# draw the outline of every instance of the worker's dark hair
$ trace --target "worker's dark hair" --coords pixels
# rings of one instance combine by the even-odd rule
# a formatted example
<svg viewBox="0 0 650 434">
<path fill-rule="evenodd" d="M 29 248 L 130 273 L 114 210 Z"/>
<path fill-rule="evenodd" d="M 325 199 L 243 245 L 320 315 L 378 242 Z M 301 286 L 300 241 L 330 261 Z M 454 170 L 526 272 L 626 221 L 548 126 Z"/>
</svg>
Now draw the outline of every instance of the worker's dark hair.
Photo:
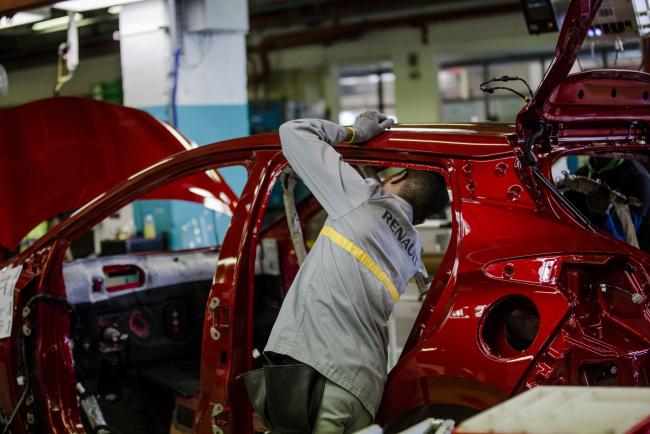
<svg viewBox="0 0 650 434">
<path fill-rule="evenodd" d="M 438 173 L 430 171 L 406 170 L 406 176 L 400 189 L 399 195 L 413 206 L 413 222 L 420 222 L 427 218 L 442 210 L 447 206 L 449 199 L 444 177 Z"/>
</svg>

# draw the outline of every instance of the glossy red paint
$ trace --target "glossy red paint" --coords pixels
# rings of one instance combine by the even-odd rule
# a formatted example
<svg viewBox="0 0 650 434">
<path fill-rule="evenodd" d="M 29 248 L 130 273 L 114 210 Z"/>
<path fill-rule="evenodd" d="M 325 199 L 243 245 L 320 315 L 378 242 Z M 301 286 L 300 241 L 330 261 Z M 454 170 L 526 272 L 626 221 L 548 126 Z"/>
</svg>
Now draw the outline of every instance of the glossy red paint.
<svg viewBox="0 0 650 434">
<path fill-rule="evenodd" d="M 598 70 L 569 75 L 591 22 L 601 4 L 601 0 L 576 0 L 571 2 L 562 26 L 555 52 L 555 57 L 533 97 L 518 113 L 516 122 L 519 157 L 523 152 L 524 144 L 536 128 L 542 127 L 542 134 L 533 140 L 540 150 L 547 151 L 564 139 L 592 140 L 605 137 L 615 140 L 645 139 L 644 123 L 649 120 L 647 108 L 650 103 L 647 89 L 650 82 L 650 75 L 644 72 L 615 70 Z"/>
<path fill-rule="evenodd" d="M 593 267 L 602 271 L 594 283 L 610 281 L 640 292 L 648 283 L 648 256 L 602 233 L 585 230 L 543 186 L 527 183 L 529 169 L 520 165 L 509 142 L 514 140 L 512 127 L 473 127 L 399 127 L 363 147 L 339 146 L 344 158 L 359 163 L 428 168 L 444 173 L 453 196 L 453 240 L 413 328 L 402 358 L 390 375 L 379 417 L 380 422 L 398 422 L 419 409 L 432 407 L 471 412 L 486 408 L 534 384 L 580 384 L 579 372 L 585 364 L 616 363 L 621 384 L 643 384 L 649 349 L 648 308 L 631 316 L 625 302 L 614 294 L 611 299 L 584 298 L 579 289 Z M 224 241 L 210 296 L 220 299 L 215 307 L 206 306 L 203 340 L 200 393 L 194 432 L 209 433 L 216 427 L 227 433 L 251 432 L 249 408 L 243 387 L 235 378 L 251 368 L 254 251 L 261 234 L 261 222 L 272 183 L 285 163 L 275 135 L 264 135 L 210 145 L 175 155 L 129 179 L 81 209 L 9 264 L 25 264 L 16 291 L 16 320 L 27 296 L 37 293 L 65 294 L 60 273 L 61 253 L 68 242 L 128 202 L 171 181 L 220 164 L 245 164 L 250 173 Z M 24 409 L 18 427 L 24 426 L 29 410 L 54 433 L 80 432 L 74 385 L 74 366 L 70 357 L 66 312 L 57 306 L 40 305 L 32 339 L 37 350 L 33 372 L 51 372 L 57 375 L 38 376 L 33 389 L 40 407 Z M 480 336 L 486 317 L 500 300 L 517 295 L 533 302 L 541 318 L 538 333 L 529 348 L 505 356 L 496 356 Z M 0 381 L 10 386 L 0 392 L 0 406 L 11 410 L 21 389 L 16 386 L 19 325 L 17 319 L 11 339 L 0 341 Z M 574 143 L 540 156 L 542 172 L 550 171 L 550 161 L 563 152 L 577 152 L 581 149 Z M 285 263 L 295 272 L 295 256 L 287 242 Z M 286 223 L 267 230 L 276 237 L 287 237 Z M 631 152 L 645 146 L 627 145 Z M 58 327 L 39 328 L 39 324 L 54 324 Z M 634 263 L 636 272 L 629 271 L 628 263 Z M 626 146 L 616 145 L 618 153 Z"/>
<path fill-rule="evenodd" d="M 546 102 L 556 87 L 565 80 L 574 64 L 591 23 L 603 0 L 573 0 L 569 4 L 560 33 L 556 47 L 555 56 L 543 79 L 530 102 L 522 108 L 517 117 L 517 125 L 518 133 L 522 134 L 543 116 Z"/>
<path fill-rule="evenodd" d="M 647 297 L 647 255 L 598 232 L 594 233 L 581 227 L 541 186 L 524 190 L 515 202 L 508 197 L 509 185 L 522 185 L 522 169 L 514 158 L 479 163 L 456 160 L 454 166 L 463 168 L 457 174 L 459 196 L 453 202 L 456 218 L 451 247 L 453 262 L 445 259 L 424 302 L 398 365 L 391 371 L 378 418 L 383 423 L 406 421 L 415 414 L 458 416 L 482 410 L 524 389 L 539 384 L 583 384 L 580 374 L 585 365 L 616 363 L 618 375 L 614 384 L 648 386 L 647 370 L 650 351 L 649 305 L 630 307 L 630 302 L 613 313 L 612 301 L 601 301 L 599 291 L 582 292 L 592 284 L 608 282 Z M 507 356 L 494 354 L 481 336 L 482 329 L 491 309 L 502 300 L 512 296 L 524 297 L 533 303 L 540 316 L 539 331 L 529 347 L 521 351 L 513 351 Z M 616 293 L 617 303 L 625 304 L 625 296 Z M 565 327 L 574 333 L 563 341 Z"/>
<path fill-rule="evenodd" d="M 71 97 L 58 97 L 38 101 L 0 111 L 0 128 L 5 132 L 0 139 L 0 201 L 0 245 L 13 252 L 21 239 L 36 225 L 61 213 L 75 210 L 116 184 L 143 169 L 173 154 L 190 149 L 193 145 L 172 129 L 142 111 L 91 100 Z M 160 190 L 151 192 L 147 198 L 173 198 L 202 202 L 204 197 L 192 191 L 192 187 L 201 189 L 217 198 L 224 197 L 224 207 L 233 210 L 236 203 L 236 196 L 225 182 L 215 183 L 208 177 L 214 174 L 197 174 L 182 185 L 171 184 Z"/>
<path fill-rule="evenodd" d="M 390 373 L 377 421 L 397 427 L 421 417 L 465 417 L 537 384 L 608 384 L 650 386 L 650 256 L 596 229 L 587 227 L 538 180 L 535 170 L 549 178 L 552 161 L 570 153 L 598 152 L 603 155 L 646 153 L 644 113 L 638 125 L 623 125 L 618 120 L 627 103 L 603 110 L 605 91 L 615 80 L 624 102 L 635 99 L 646 75 L 603 72 L 566 78 L 599 0 L 573 1 L 560 37 L 555 61 L 535 97 L 519 114 L 517 128 L 503 125 L 402 125 L 361 147 L 342 145 L 337 147 L 348 162 L 433 169 L 444 175 L 452 196 L 452 239 L 396 367 Z M 59 295 L 65 294 L 60 271 L 63 252 L 68 243 L 118 208 L 175 180 L 223 164 L 244 164 L 250 176 L 234 211 L 230 229 L 225 236 L 209 298 L 203 329 L 200 391 L 194 433 L 252 433 L 251 410 L 238 375 L 251 369 L 255 247 L 262 235 L 288 236 L 284 222 L 262 233 L 261 224 L 273 182 L 285 164 L 275 135 L 263 135 L 219 143 L 173 155 L 121 183 L 85 206 L 8 264 L 24 266 L 15 291 L 14 327 L 11 338 L 0 341 L 0 385 L 0 406 L 7 412 L 14 408 L 22 387 L 16 385 L 20 328 L 19 313 L 28 297 L 40 293 Z M 22 409 L 14 432 L 35 431 L 59 433 L 81 432 L 68 334 L 68 314 L 59 307 L 39 304 L 30 339 L 36 349 L 33 366 L 35 403 Z M 495 321 L 507 321 L 504 308 L 513 300 L 525 300 L 524 320 L 537 326 L 529 341 L 513 345 L 505 333 L 488 333 Z M 520 162 L 524 141 L 537 120 L 549 124 L 534 151 L 538 164 L 534 169 Z M 295 254 L 284 239 L 285 284 L 296 270 Z M 596 109 L 576 101 L 578 89 L 584 88 L 583 99 L 597 98 Z M 33 430 L 28 425 L 28 412 L 38 421 Z M 640 296 L 645 301 L 632 304 L 629 294 Z M 601 113 L 608 122 L 597 122 Z M 300 210 L 308 214 L 315 208 Z"/>
<path fill-rule="evenodd" d="M 241 142 L 227 143 L 193 150 L 174 155 L 128 179 L 113 189 L 90 202 L 35 243 L 24 252 L 10 259 L 5 265 L 10 266 L 24 265 L 23 272 L 15 288 L 14 321 L 11 338 L 0 340 L 0 365 L 2 369 L 0 381 L 8 386 L 0 391 L 0 405 L 4 409 L 13 409 L 20 393 L 15 380 L 19 376 L 18 359 L 20 352 L 20 312 L 26 299 L 36 294 L 66 295 L 60 270 L 68 240 L 75 239 L 104 218 L 138 197 L 156 190 L 165 184 L 198 172 L 202 173 L 218 164 L 243 164 L 250 167 L 257 148 L 269 147 L 268 137 L 261 136 L 248 141 L 248 147 L 242 149 Z M 56 324 L 56 326 L 39 328 L 30 338 L 34 349 L 34 370 L 36 381 L 32 382 L 34 396 L 37 403 L 41 427 L 47 427 L 47 432 L 56 433 L 82 432 L 76 399 L 74 367 L 69 346 L 69 315 L 56 306 L 45 304 L 39 306 L 38 324 Z M 240 198 L 241 203 L 231 226 L 231 238 L 244 239 L 248 202 L 255 188 L 251 186 Z M 237 263 L 239 249 L 235 246 L 229 249 L 226 239 L 219 269 L 228 275 Z M 28 414 L 37 411 L 33 404 L 26 408 L 16 426 L 16 432 L 20 432 L 28 426 Z"/>
<path fill-rule="evenodd" d="M 558 85 L 545 103 L 543 119 L 550 122 L 577 123 L 615 121 L 622 121 L 627 124 L 632 120 L 638 122 L 650 120 L 648 109 L 650 102 L 648 91 L 650 83 L 650 74 L 636 71 L 596 70 L 572 75 Z"/>
</svg>

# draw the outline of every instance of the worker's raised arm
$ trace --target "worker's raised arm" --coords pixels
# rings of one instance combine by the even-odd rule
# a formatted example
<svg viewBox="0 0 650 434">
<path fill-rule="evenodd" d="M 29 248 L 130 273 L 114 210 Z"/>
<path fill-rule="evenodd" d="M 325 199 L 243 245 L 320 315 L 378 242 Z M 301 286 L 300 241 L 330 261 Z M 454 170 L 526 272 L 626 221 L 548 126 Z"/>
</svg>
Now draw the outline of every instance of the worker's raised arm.
<svg viewBox="0 0 650 434">
<path fill-rule="evenodd" d="M 333 146 L 346 140 L 353 143 L 360 143 L 371 139 L 392 125 L 392 121 L 381 114 L 374 112 L 366 112 L 359 116 L 352 128 L 343 127 L 329 121 L 314 119 L 302 119 L 287 122 L 280 127 L 280 136 L 283 153 L 291 166 L 330 216 L 338 218 L 363 203 L 370 195 L 374 187 L 368 184 L 355 169 L 345 162 Z"/>
</svg>

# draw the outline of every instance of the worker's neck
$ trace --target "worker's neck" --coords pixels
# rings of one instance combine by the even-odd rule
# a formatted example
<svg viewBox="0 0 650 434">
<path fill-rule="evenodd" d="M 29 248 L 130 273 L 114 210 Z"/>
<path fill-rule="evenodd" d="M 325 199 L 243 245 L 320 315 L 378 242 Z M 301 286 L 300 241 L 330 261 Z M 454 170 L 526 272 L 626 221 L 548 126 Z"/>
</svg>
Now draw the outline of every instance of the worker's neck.
<svg viewBox="0 0 650 434">
<path fill-rule="evenodd" d="M 400 188 L 398 185 L 390 183 L 387 183 L 383 185 L 384 190 L 391 194 L 396 195 L 394 196 L 399 196 Z"/>
<path fill-rule="evenodd" d="M 390 185 L 383 185 L 384 191 L 385 191 L 391 194 L 397 198 L 402 205 L 402 207 L 407 215 L 411 223 L 415 224 L 413 221 L 413 208 L 411 204 L 399 194 L 399 188 L 390 188 Z"/>
</svg>

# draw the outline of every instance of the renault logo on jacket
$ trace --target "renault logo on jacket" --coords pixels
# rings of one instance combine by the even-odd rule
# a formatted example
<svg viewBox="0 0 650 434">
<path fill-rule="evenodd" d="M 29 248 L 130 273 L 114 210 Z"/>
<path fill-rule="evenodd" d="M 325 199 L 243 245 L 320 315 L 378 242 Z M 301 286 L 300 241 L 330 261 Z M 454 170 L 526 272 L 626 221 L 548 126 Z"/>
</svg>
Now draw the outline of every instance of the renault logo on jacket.
<svg viewBox="0 0 650 434">
<path fill-rule="evenodd" d="M 389 210 L 385 210 L 383 216 L 382 214 L 382 219 L 385 220 L 390 230 L 396 237 L 399 243 L 404 249 L 409 256 L 413 264 L 417 266 L 418 259 L 415 248 L 413 239 L 407 237 L 404 230 L 401 226 L 393 216 Z"/>
</svg>

